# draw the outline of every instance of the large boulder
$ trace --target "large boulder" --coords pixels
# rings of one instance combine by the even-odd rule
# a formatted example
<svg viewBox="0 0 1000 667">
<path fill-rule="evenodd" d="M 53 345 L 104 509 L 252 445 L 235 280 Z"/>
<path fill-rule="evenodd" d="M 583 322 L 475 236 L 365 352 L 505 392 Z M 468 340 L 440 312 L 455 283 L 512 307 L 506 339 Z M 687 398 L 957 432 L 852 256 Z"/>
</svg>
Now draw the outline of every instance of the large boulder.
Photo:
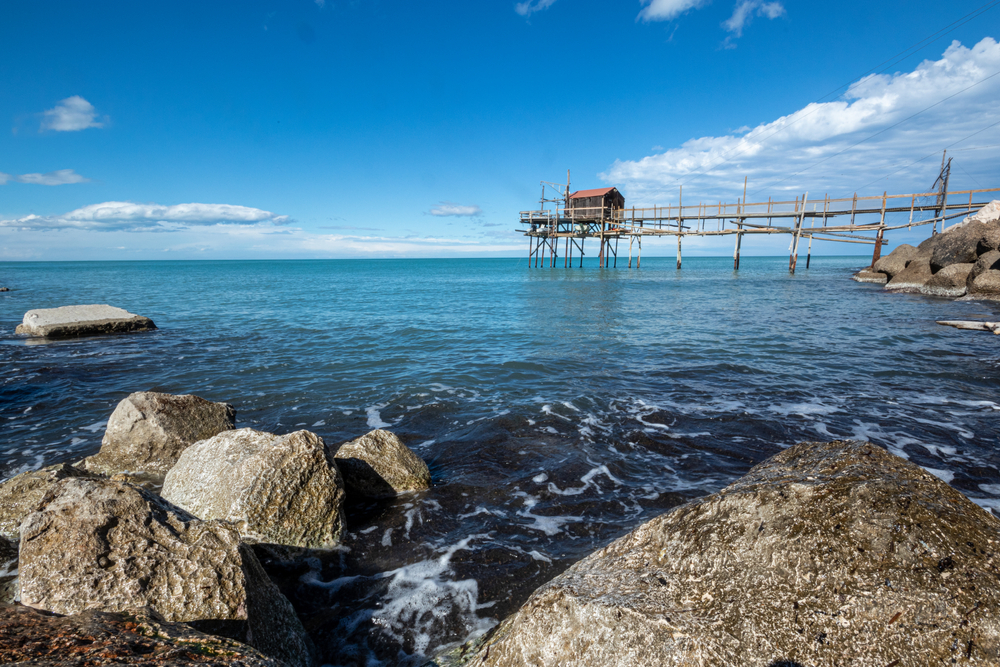
<svg viewBox="0 0 1000 667">
<path fill-rule="evenodd" d="M 1000 520 L 919 467 L 867 442 L 802 443 L 769 459 L 720 492 L 682 506 L 647 523 L 581 561 L 540 589 L 486 641 L 470 664 L 497 666 L 753 665 L 761 667 L 863 665 L 999 664 L 1000 652 Z"/>
<path fill-rule="evenodd" d="M 109 420 L 99 453 L 84 460 L 82 464 L 87 470 L 103 474 L 130 473 L 140 478 L 147 477 L 157 483 L 162 482 L 163 477 L 186 448 L 196 442 L 233 428 L 235 423 L 235 410 L 231 405 L 211 402 L 193 395 L 174 395 L 155 392 L 138 392 L 129 395 L 118 404 Z"/>
<path fill-rule="evenodd" d="M 967 290 L 967 279 L 975 264 L 967 263 L 965 264 L 953 264 L 945 267 L 933 275 L 919 290 L 923 294 L 953 298 L 963 296 Z"/>
<path fill-rule="evenodd" d="M 96 477 L 92 474 L 68 464 L 58 464 L 38 470 L 26 472 L 0 484 L 0 535 L 17 541 L 19 537 L 19 527 L 25 516 L 34 510 L 43 498 L 60 480 L 75 477 Z"/>
<path fill-rule="evenodd" d="M 927 282 L 931 279 L 932 275 L 929 260 L 923 257 L 919 257 L 910 261 L 904 270 L 892 278 L 886 285 L 887 290 L 910 292 L 916 292 Z"/>
<path fill-rule="evenodd" d="M 890 279 L 900 273 L 905 269 L 908 262 L 916 257 L 919 252 L 917 248 L 908 244 L 901 244 L 886 256 L 881 258 L 873 265 L 872 270 L 887 275 Z"/>
<path fill-rule="evenodd" d="M 90 610 L 77 615 L 67 616 L 53 615 L 20 605 L 0 604 L 0 664 L 35 665 L 50 667 L 81 667 L 95 665 L 129 665 L 182 667 L 201 665 L 232 665 L 242 667 L 283 667 L 283 663 L 268 657 L 249 646 L 229 639 L 200 632 L 184 624 L 168 622 L 148 608 L 135 609 L 125 613 L 113 613 Z"/>
<path fill-rule="evenodd" d="M 867 269 L 863 269 L 852 275 L 852 280 L 863 283 L 885 284 L 888 280 L 888 276 L 884 273 L 877 272 Z"/>
<path fill-rule="evenodd" d="M 990 270 L 1000 270 L 1000 251 L 994 250 L 989 250 L 981 255 L 974 265 L 968 276 L 967 282 L 970 287 L 975 279 L 984 272 Z"/>
<path fill-rule="evenodd" d="M 148 491 L 124 483 L 107 480 L 76 478 L 62 480 L 21 526 L 19 569 L 21 602 L 28 606 L 61 614 L 75 614 L 91 609 L 120 613 L 136 607 L 149 606 L 169 622 L 191 622 L 201 630 L 247 642 L 264 653 L 292 665 L 308 665 L 311 659 L 305 633 L 291 606 L 266 575 L 249 545 L 242 544 L 238 530 L 224 522 L 199 520 Z"/>
<path fill-rule="evenodd" d="M 386 430 L 376 429 L 367 434 L 340 446 L 335 455 L 336 462 L 343 474 L 349 493 L 371 498 L 388 498 L 406 492 L 430 489 L 431 475 L 425 462 L 402 443 L 396 435 Z"/>
<path fill-rule="evenodd" d="M 977 220 L 972 220 L 955 226 L 938 235 L 936 242 L 933 246 L 930 259 L 931 270 L 936 273 L 945 267 L 954 264 L 974 263 L 977 259 L 979 242 L 985 237 L 989 229 L 986 224 Z"/>
<path fill-rule="evenodd" d="M 994 300 L 1000 300 L 1000 270 L 991 269 L 984 272 L 977 276 L 973 282 L 969 285 L 969 297 Z"/>
<path fill-rule="evenodd" d="M 52 338 L 67 338 L 80 336 L 145 331 L 156 329 L 155 325 L 149 318 L 131 313 L 123 309 L 102 304 L 66 306 L 56 308 L 30 310 L 24 315 L 22 323 L 16 327 L 15 333 Z"/>
<path fill-rule="evenodd" d="M 164 498 L 201 519 L 220 519 L 233 522 L 245 538 L 259 542 L 328 550 L 337 545 L 344 528 L 342 506 L 345 494 L 343 481 L 331 454 L 321 438 L 308 431 L 299 431 L 283 436 L 244 428 L 225 432 L 191 446 L 182 453 L 177 463 L 166 476 L 162 492 Z"/>
</svg>

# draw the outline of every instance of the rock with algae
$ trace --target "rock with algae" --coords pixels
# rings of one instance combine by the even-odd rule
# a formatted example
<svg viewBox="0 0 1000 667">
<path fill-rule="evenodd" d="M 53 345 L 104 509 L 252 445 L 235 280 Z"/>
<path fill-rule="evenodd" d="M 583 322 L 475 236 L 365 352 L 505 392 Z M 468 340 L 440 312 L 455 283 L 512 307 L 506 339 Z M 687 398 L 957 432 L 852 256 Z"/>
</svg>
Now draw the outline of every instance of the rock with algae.
<svg viewBox="0 0 1000 667">
<path fill-rule="evenodd" d="M 724 490 L 680 507 L 649 522 L 583 560 L 541 588 L 487 639 L 469 664 L 482 666 L 685 665 L 806 665 L 813 667 L 1000 663 L 1000 520 L 922 469 L 868 442 L 804 442 L 770 458 Z"/>
</svg>

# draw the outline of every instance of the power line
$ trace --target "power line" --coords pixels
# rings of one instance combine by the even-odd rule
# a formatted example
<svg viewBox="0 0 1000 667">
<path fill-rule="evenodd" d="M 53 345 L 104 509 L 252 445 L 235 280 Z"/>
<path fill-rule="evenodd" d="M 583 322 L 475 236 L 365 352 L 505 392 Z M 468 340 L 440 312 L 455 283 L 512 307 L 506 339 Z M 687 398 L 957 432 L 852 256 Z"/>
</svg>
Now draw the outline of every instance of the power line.
<svg viewBox="0 0 1000 667">
<path fill-rule="evenodd" d="M 905 123 L 928 110 L 937 106 L 972 88 L 985 82 L 1000 74 L 1000 70 L 963 89 L 933 104 L 928 106 L 900 121 L 892 125 L 870 135 L 846 148 L 786 177 L 776 181 L 772 181 L 752 194 L 756 194 L 762 190 L 801 174 L 842 154 L 875 137 L 880 135 Z"/>
<path fill-rule="evenodd" d="M 994 0 L 983 5 L 907 48 L 852 80 L 839 86 L 807 105 L 818 104 L 828 97 L 859 80 L 874 73 L 881 73 L 945 35 L 972 21 L 999 4 L 1000 0 Z M 807 113 L 803 114 L 779 127 L 764 136 L 765 129 L 756 135 L 743 136 L 741 144 L 720 156 L 720 160 L 710 165 L 686 172 L 668 183 L 653 191 L 649 195 L 656 194 L 677 183 L 683 178 L 705 172 L 727 162 L 751 149 L 750 139 L 756 140 L 756 145 L 815 113 L 818 107 Z"/>
</svg>

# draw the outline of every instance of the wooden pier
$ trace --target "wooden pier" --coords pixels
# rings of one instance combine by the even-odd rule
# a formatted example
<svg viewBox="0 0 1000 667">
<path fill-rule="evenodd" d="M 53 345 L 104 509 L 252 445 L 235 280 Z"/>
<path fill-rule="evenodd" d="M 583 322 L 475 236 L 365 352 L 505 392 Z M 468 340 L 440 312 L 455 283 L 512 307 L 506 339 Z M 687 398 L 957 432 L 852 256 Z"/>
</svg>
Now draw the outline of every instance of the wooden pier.
<svg viewBox="0 0 1000 667">
<path fill-rule="evenodd" d="M 560 242 L 564 244 L 563 267 L 571 267 L 576 255 L 582 268 L 586 239 L 596 239 L 598 243 L 598 263 L 601 268 L 617 265 L 621 240 L 628 242 L 628 267 L 641 265 L 642 239 L 674 236 L 677 240 L 677 269 L 682 266 L 682 239 L 687 236 L 735 236 L 734 269 L 739 269 L 741 248 L 744 236 L 782 234 L 790 236 L 789 271 L 795 272 L 801 240 L 808 239 L 806 269 L 811 262 L 812 240 L 874 245 L 872 264 L 879 259 L 887 231 L 930 225 L 932 235 L 944 230 L 949 221 L 969 215 L 996 198 L 1000 188 L 949 192 L 947 188 L 950 165 L 948 160 L 935 184 L 940 186 L 937 191 L 915 194 L 902 194 L 831 199 L 827 196 L 810 199 L 807 192 L 791 201 L 786 200 L 745 203 L 746 182 L 743 197 L 734 204 L 720 202 L 683 205 L 683 189 L 679 190 L 678 205 L 635 207 L 614 206 L 622 198 L 614 187 L 570 193 L 568 173 L 566 185 L 543 182 L 541 209 L 520 212 L 519 228 L 529 239 L 528 266 L 557 266 Z M 887 216 L 907 220 L 903 223 L 887 224 Z M 559 196 L 546 198 L 546 187 L 555 189 Z"/>
</svg>

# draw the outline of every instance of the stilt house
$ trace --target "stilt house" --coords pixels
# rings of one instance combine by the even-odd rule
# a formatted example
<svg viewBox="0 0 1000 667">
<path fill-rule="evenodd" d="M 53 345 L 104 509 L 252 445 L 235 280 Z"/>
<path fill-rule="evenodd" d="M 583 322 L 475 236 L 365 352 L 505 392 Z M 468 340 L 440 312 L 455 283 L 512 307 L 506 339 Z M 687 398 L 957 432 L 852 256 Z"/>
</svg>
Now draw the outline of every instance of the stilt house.
<svg viewBox="0 0 1000 667">
<path fill-rule="evenodd" d="M 583 190 L 572 193 L 569 198 L 569 209 L 567 213 L 569 217 L 580 219 L 610 219 L 614 217 L 612 211 L 617 211 L 625 208 L 625 200 L 622 194 L 614 187 L 597 189 Z"/>
</svg>

